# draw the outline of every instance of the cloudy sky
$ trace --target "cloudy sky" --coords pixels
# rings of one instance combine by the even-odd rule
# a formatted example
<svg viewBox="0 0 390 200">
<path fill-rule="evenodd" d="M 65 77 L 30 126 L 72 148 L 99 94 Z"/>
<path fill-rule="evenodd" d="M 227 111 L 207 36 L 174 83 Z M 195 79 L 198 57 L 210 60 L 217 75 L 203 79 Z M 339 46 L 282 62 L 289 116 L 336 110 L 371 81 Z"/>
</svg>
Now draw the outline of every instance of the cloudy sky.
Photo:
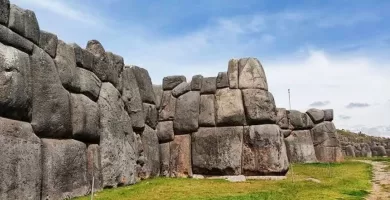
<svg viewBox="0 0 390 200">
<path fill-rule="evenodd" d="M 230 58 L 257 57 L 265 68 L 271 92 L 275 95 L 277 107 L 288 107 L 288 95 L 287 90 L 291 88 L 292 108 L 303 111 L 312 107 L 321 108 L 334 108 L 336 127 L 365 132 L 372 135 L 390 136 L 390 21 L 390 1 L 362 0 L 349 1 L 345 0 L 315 1 L 304 0 L 300 1 L 245 0 L 247 1 L 219 0 L 177 1 L 111 0 L 10 0 L 15 4 L 35 11 L 42 29 L 55 33 L 66 42 L 75 42 L 84 47 L 89 39 L 96 39 L 102 42 L 106 50 L 122 55 L 127 64 L 134 64 L 148 69 L 155 84 L 161 84 L 163 76 L 179 74 L 186 75 L 189 80 L 192 75 L 216 76 L 218 72 L 227 70 L 227 63 Z"/>
</svg>

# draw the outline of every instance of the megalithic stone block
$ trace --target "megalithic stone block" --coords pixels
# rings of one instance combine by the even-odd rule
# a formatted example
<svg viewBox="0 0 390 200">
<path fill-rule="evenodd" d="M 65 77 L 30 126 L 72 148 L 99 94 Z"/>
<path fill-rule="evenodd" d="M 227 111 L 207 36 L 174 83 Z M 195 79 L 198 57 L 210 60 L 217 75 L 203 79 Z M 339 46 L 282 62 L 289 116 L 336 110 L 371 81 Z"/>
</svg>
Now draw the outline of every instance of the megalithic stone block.
<svg viewBox="0 0 390 200">
<path fill-rule="evenodd" d="M 108 70 L 111 70 L 107 67 L 109 66 L 109 61 L 106 53 L 104 48 L 100 42 L 96 40 L 89 40 L 87 44 L 86 49 L 94 55 L 92 72 L 94 72 L 101 81 L 108 81 Z"/>
<path fill-rule="evenodd" d="M 186 82 L 183 82 L 181 83 L 172 90 L 172 95 L 176 98 L 177 98 L 182 95 L 190 91 L 191 90 L 191 86 L 190 84 Z"/>
<path fill-rule="evenodd" d="M 157 135 L 160 143 L 165 143 L 170 142 L 174 140 L 174 136 L 173 123 L 172 121 L 162 121 L 164 122 L 159 122 L 157 126 Z"/>
<path fill-rule="evenodd" d="M 279 125 L 280 128 L 284 129 L 288 129 L 289 127 L 289 121 L 287 111 L 285 108 L 279 108 L 275 109 L 277 110 L 276 120 L 276 124 Z"/>
<path fill-rule="evenodd" d="M 174 127 L 175 134 L 182 134 L 191 133 L 197 130 L 199 126 L 198 122 L 199 116 L 199 109 L 200 95 L 198 91 L 191 91 L 181 96 L 177 99 L 175 108 Z"/>
<path fill-rule="evenodd" d="M 156 102 L 155 95 L 153 89 L 153 85 L 151 79 L 147 70 L 143 68 L 136 66 L 132 66 L 133 72 L 137 81 L 139 89 L 140 94 L 141 96 L 142 102 L 152 104 L 154 104 L 155 106 Z"/>
<path fill-rule="evenodd" d="M 8 24 L 9 17 L 10 13 L 10 4 L 9 0 L 0 0 L 0 24 L 7 26 Z"/>
<path fill-rule="evenodd" d="M 172 120 L 174 119 L 176 107 L 176 103 L 177 99 L 173 96 L 171 91 L 164 91 L 162 96 L 161 103 L 159 111 L 159 121 L 163 121 Z"/>
<path fill-rule="evenodd" d="M 74 50 L 76 59 L 76 63 L 78 67 L 83 68 L 90 71 L 93 71 L 94 66 L 94 56 L 91 52 L 81 48 L 80 46 L 74 43 L 73 43 L 69 45 L 72 46 Z"/>
<path fill-rule="evenodd" d="M 78 77 L 76 73 L 76 61 L 74 49 L 71 46 L 60 40 L 58 42 L 56 56 L 54 60 L 55 61 L 58 73 L 63 86 L 68 90 L 76 93 L 80 92 L 80 88 L 79 87 L 80 85 Z"/>
<path fill-rule="evenodd" d="M 284 140 L 286 145 L 287 153 L 290 162 L 295 163 L 308 163 L 317 162 L 317 160 L 311 135 L 310 130 L 304 130 L 300 131 L 293 131 L 290 136 L 289 136 Z"/>
<path fill-rule="evenodd" d="M 191 135 L 176 135 L 174 141 L 170 142 L 170 154 L 169 171 L 170 177 L 182 177 L 180 178 L 192 177 L 191 155 Z"/>
<path fill-rule="evenodd" d="M 316 124 L 320 123 L 324 121 L 325 114 L 323 110 L 318 110 L 320 109 L 311 108 L 313 109 L 310 109 L 306 112 L 314 123 Z"/>
<path fill-rule="evenodd" d="M 163 78 L 163 82 L 162 86 L 164 91 L 167 90 L 171 90 L 173 89 L 181 83 L 184 82 L 186 82 L 186 77 L 184 76 L 177 75 L 175 76 L 168 76 Z"/>
<path fill-rule="evenodd" d="M 45 51 L 53 58 L 57 57 L 56 56 L 58 42 L 58 38 L 57 35 L 41 30 L 40 33 L 39 47 L 43 49 Z"/>
<path fill-rule="evenodd" d="M 161 105 L 161 101 L 163 94 L 163 90 L 161 85 L 153 85 L 153 89 L 155 94 L 156 100 L 156 106 L 157 110 L 159 110 Z"/>
<path fill-rule="evenodd" d="M 226 88 L 222 89 L 218 89 L 215 95 L 216 100 L 215 103 L 216 117 L 216 121 L 217 125 L 222 126 L 244 125 L 246 123 L 245 120 L 245 114 L 243 104 L 241 91 L 237 89 L 233 89 Z"/>
<path fill-rule="evenodd" d="M 316 125 L 311 131 L 314 146 L 316 154 L 318 161 L 323 162 L 339 162 L 344 160 L 341 150 L 340 142 L 339 142 L 335 126 L 332 122 L 326 122 L 326 121 Z"/>
<path fill-rule="evenodd" d="M 242 89 L 257 89 L 268 90 L 268 85 L 266 76 L 263 68 L 260 62 L 255 58 L 243 58 L 238 61 L 238 75 L 239 79 L 238 80 L 239 88 Z"/>
<path fill-rule="evenodd" d="M 160 175 L 160 151 L 158 139 L 157 135 L 155 130 L 146 125 L 141 137 L 143 147 L 143 151 L 145 158 L 146 159 L 145 164 L 142 169 L 141 178 L 144 179 L 156 177 Z"/>
<path fill-rule="evenodd" d="M 238 73 L 239 69 L 238 64 L 238 60 L 236 59 L 230 59 L 228 65 L 228 71 L 227 73 L 229 81 L 229 87 L 232 89 L 238 89 L 239 85 Z"/>
<path fill-rule="evenodd" d="M 2 25 L 0 25 L 0 42 L 2 42 L 4 44 L 12 46 L 26 53 L 31 54 L 32 54 L 33 49 L 34 45 L 32 42 L 19 35 L 13 31 L 6 27 Z"/>
<path fill-rule="evenodd" d="M 170 153 L 170 143 L 168 142 L 166 143 L 164 143 L 160 144 L 160 175 L 165 177 L 169 177 L 169 173 Z"/>
<path fill-rule="evenodd" d="M 216 125 L 215 120 L 215 97 L 212 93 L 211 95 L 201 95 L 200 100 L 199 120 L 199 126 L 203 127 L 214 126 Z"/>
<path fill-rule="evenodd" d="M 99 191 L 103 189 L 103 178 L 101 168 L 101 161 L 100 146 L 96 144 L 92 144 L 88 146 L 87 151 L 87 181 L 91 183 L 94 178 L 94 191 Z"/>
<path fill-rule="evenodd" d="M 152 129 L 156 129 L 158 121 L 157 122 L 158 113 L 155 105 L 150 104 L 146 103 L 143 103 L 143 108 L 145 123 L 146 124 L 152 128 Z"/>
<path fill-rule="evenodd" d="M 203 76 L 201 75 L 195 75 L 192 77 L 191 84 L 191 90 L 194 91 L 200 91 L 202 86 Z"/>
<path fill-rule="evenodd" d="M 216 77 L 204 77 L 202 81 L 201 94 L 215 94 L 217 88 L 216 83 L 217 85 L 216 81 Z"/>
<path fill-rule="evenodd" d="M 258 89 L 242 89 L 244 108 L 245 106 L 246 119 L 249 124 L 274 124 L 276 121 L 276 108 L 274 98 L 270 92 Z"/>
<path fill-rule="evenodd" d="M 217 78 L 216 82 L 217 86 L 217 90 L 218 89 L 229 87 L 229 81 L 227 72 L 219 72 Z"/>
<path fill-rule="evenodd" d="M 101 87 L 102 82 L 100 80 L 93 72 L 86 70 L 82 68 L 76 67 L 76 78 L 74 79 L 78 79 L 78 84 L 80 84 L 76 87 L 79 88 L 79 92 L 90 98 L 91 100 L 96 101 L 98 99 Z"/>
</svg>

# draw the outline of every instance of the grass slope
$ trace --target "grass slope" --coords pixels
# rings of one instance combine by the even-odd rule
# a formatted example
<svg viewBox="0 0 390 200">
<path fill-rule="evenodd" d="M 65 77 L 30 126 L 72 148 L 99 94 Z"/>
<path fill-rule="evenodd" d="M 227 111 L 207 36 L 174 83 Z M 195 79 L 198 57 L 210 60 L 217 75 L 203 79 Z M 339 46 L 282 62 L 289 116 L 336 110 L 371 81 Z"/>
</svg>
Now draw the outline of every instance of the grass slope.
<svg viewBox="0 0 390 200">
<path fill-rule="evenodd" d="M 367 195 L 371 185 L 371 165 L 358 162 L 349 161 L 344 163 L 334 164 L 298 164 L 293 166 L 294 177 L 290 171 L 286 180 L 278 181 L 270 181 L 256 180 L 239 183 L 232 183 L 222 180 L 205 180 L 158 178 L 144 181 L 132 186 L 113 189 L 108 189 L 96 194 L 94 199 L 99 200 L 169 200 L 173 199 L 192 200 L 204 200 L 208 199 L 225 200 L 245 200 L 249 199 L 266 200 L 291 200 L 336 199 L 348 199 L 353 200 L 362 199 Z M 321 183 L 317 183 L 306 180 L 308 178 L 320 179 Z M 83 197 L 78 200 L 87 200 L 91 197 Z"/>
</svg>

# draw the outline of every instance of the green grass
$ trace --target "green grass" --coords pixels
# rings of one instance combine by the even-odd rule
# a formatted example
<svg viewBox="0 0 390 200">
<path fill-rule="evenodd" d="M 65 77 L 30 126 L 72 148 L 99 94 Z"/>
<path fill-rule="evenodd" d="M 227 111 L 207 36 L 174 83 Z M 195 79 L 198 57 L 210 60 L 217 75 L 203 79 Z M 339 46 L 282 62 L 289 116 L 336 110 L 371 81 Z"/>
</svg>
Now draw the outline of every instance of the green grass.
<svg viewBox="0 0 390 200">
<path fill-rule="evenodd" d="M 333 164 L 297 164 L 293 166 L 294 177 L 290 171 L 286 180 L 276 181 L 270 181 L 256 180 L 239 183 L 232 183 L 222 180 L 206 180 L 184 179 L 158 178 L 144 181 L 132 186 L 113 189 L 107 189 L 102 192 L 96 194 L 94 199 L 99 200 L 168 200 L 172 199 L 199 200 L 213 199 L 220 200 L 245 200 L 249 199 L 266 200 L 302 200 L 325 199 L 346 199 L 351 200 L 364 199 L 371 187 L 371 165 L 359 162 L 346 161 L 348 162 Z M 320 179 L 321 183 L 317 183 L 306 180 L 308 178 Z M 89 197 L 77 198 L 83 200 L 91 199 Z"/>
</svg>

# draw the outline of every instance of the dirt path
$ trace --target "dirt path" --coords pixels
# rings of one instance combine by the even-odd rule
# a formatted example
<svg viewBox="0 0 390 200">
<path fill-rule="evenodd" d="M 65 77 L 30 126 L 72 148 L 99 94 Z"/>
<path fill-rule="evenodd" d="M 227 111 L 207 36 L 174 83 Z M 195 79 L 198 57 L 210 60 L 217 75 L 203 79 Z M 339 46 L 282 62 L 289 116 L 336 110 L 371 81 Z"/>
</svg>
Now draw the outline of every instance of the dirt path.
<svg viewBox="0 0 390 200">
<path fill-rule="evenodd" d="M 373 168 L 373 187 L 371 193 L 366 199 L 369 200 L 389 200 L 390 198 L 390 171 L 385 169 L 388 165 L 384 162 L 370 161 L 360 161 L 367 163 L 372 164 Z"/>
</svg>

